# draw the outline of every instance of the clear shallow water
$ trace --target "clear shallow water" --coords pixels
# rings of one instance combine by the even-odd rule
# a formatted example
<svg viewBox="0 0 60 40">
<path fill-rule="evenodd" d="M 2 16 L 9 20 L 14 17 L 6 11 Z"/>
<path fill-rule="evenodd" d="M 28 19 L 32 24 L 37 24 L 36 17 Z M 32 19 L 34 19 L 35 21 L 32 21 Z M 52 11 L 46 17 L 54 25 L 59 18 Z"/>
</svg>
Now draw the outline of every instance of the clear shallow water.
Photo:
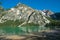
<svg viewBox="0 0 60 40">
<path fill-rule="evenodd" d="M 40 26 L 33 26 L 21 27 L 15 27 L 3 26 L 5 27 L 0 27 L 0 35 L 22 35 L 28 33 L 35 32 L 39 32 L 43 30 L 47 30 L 48 28 Z"/>
</svg>

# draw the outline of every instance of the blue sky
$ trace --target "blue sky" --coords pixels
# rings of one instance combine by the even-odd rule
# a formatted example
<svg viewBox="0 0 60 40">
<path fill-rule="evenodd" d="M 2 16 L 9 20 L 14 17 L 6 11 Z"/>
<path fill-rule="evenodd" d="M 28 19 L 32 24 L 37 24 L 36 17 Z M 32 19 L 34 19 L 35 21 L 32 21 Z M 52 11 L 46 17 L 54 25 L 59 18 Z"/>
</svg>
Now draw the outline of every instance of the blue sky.
<svg viewBox="0 0 60 40">
<path fill-rule="evenodd" d="M 60 12 L 60 0 L 0 0 L 2 2 L 2 6 L 6 9 L 7 8 L 11 8 L 15 6 L 16 6 L 17 3 L 20 2 L 29 6 L 35 9 L 41 10 L 45 9 L 52 10 L 54 12 Z"/>
</svg>

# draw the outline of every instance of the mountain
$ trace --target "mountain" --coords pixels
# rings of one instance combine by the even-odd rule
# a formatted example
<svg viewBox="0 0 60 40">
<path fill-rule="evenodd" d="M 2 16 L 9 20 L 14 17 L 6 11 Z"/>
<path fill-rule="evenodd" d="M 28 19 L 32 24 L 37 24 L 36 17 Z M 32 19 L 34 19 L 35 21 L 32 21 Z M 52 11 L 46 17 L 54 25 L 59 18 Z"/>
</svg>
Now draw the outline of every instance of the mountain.
<svg viewBox="0 0 60 40">
<path fill-rule="evenodd" d="M 2 15 L 1 17 L 0 18 L 0 25 L 1 23 L 4 24 L 2 23 L 6 24 L 6 22 L 10 21 L 16 22 L 14 21 L 18 20 L 20 24 L 18 25 L 19 27 L 23 25 L 27 25 L 25 24 L 29 25 L 27 24 L 33 24 L 41 26 L 44 26 L 45 24 L 50 22 L 46 17 L 45 13 L 44 12 L 40 10 L 36 10 L 30 7 L 20 3 L 18 3 L 17 6 L 16 6 L 13 8 L 12 8 L 9 10 L 2 12 L 0 15 Z M 1 14 L 5 14 L 3 15 Z M 9 22 L 9 23 L 10 23 L 11 22 Z M 8 23 L 7 22 L 7 24 L 8 24 Z"/>
<path fill-rule="evenodd" d="M 43 11 L 47 17 L 49 17 L 53 19 L 56 19 L 56 17 L 55 13 L 50 10 L 46 10 L 44 9 Z"/>
<path fill-rule="evenodd" d="M 44 10 L 42 11 L 46 14 L 44 15 L 47 16 L 47 17 L 50 21 L 50 23 L 45 25 L 47 26 L 45 27 L 49 26 L 47 27 L 51 26 L 51 28 L 58 28 L 59 27 L 60 29 L 60 13 L 59 12 L 55 13 L 49 10 Z"/>
<path fill-rule="evenodd" d="M 54 20 L 60 20 L 60 13 L 58 12 L 53 14 L 52 13 L 51 18 Z"/>
<path fill-rule="evenodd" d="M 55 20 L 60 20 L 60 12 L 57 12 L 55 13 L 49 10 L 45 10 L 45 8 L 43 11 L 47 17 L 49 17 Z"/>
<path fill-rule="evenodd" d="M 56 20 L 60 20 L 60 12 L 56 12 L 58 13 L 55 13 L 56 17 Z"/>
</svg>

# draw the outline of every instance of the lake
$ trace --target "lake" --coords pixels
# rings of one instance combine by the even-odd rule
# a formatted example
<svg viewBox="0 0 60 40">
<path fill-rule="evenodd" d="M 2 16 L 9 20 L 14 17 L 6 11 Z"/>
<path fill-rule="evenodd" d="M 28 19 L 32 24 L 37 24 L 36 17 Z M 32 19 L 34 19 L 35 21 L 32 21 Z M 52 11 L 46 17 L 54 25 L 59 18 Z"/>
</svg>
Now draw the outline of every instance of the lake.
<svg viewBox="0 0 60 40">
<path fill-rule="evenodd" d="M 40 26 L 29 26 L 19 27 L 15 27 L 7 26 L 3 26 L 5 27 L 0 27 L 0 35 L 21 35 L 34 32 L 39 32 L 43 30 L 48 30 L 48 28 Z"/>
</svg>

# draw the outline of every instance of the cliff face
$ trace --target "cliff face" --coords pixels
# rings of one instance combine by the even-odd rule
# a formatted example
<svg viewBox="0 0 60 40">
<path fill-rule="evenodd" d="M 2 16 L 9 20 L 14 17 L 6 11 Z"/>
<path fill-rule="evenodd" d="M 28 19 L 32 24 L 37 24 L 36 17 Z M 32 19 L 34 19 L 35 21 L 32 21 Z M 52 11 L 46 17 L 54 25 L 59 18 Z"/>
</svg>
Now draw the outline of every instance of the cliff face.
<svg viewBox="0 0 60 40">
<path fill-rule="evenodd" d="M 2 17 L 1 15 L 0 22 L 1 23 L 3 23 L 9 20 L 17 21 L 16 20 L 22 21 L 22 23 L 18 26 L 21 26 L 27 23 L 31 23 L 38 24 L 42 26 L 42 25 L 46 25 L 45 24 L 50 22 L 46 17 L 44 14 L 46 13 L 43 12 L 38 10 L 32 9 L 32 8 L 27 6 L 23 4 L 19 4 L 21 3 L 17 4 L 17 6 L 13 8 L 9 9 L 11 10 L 5 11 L 6 12 Z"/>
</svg>

